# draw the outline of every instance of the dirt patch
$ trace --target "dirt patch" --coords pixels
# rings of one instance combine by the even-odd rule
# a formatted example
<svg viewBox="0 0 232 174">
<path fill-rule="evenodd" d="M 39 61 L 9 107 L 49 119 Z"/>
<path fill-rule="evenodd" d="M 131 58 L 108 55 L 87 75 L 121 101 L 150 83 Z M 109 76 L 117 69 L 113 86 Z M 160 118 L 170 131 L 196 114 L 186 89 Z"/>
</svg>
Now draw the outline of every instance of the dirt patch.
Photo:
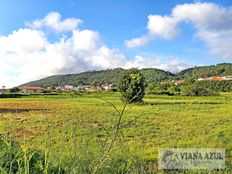
<svg viewBox="0 0 232 174">
<path fill-rule="evenodd" d="M 37 111 L 46 110 L 44 109 L 14 109 L 4 108 L 0 108 L 0 113 L 20 113 L 24 112 Z"/>
</svg>

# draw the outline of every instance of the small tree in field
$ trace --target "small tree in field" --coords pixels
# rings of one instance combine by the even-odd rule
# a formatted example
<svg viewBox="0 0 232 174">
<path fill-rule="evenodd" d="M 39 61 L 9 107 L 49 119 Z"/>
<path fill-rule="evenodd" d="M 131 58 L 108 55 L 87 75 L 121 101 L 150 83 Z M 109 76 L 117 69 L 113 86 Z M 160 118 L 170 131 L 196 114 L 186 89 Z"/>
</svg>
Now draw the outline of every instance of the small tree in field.
<svg viewBox="0 0 232 174">
<path fill-rule="evenodd" d="M 124 102 L 131 103 L 143 103 L 143 98 L 145 94 L 145 89 L 146 85 L 145 78 L 139 69 L 133 68 L 130 69 L 125 71 L 120 77 L 117 84 L 118 90 L 122 95 L 122 99 Z"/>
</svg>

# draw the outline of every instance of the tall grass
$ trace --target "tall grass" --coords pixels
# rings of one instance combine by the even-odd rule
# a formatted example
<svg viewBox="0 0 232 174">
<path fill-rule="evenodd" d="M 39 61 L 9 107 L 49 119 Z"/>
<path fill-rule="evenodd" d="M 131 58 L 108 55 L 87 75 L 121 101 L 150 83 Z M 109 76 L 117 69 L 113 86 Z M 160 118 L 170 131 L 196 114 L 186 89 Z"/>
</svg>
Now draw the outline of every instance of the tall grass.
<svg viewBox="0 0 232 174">
<path fill-rule="evenodd" d="M 49 110 L 27 113 L 25 115 L 31 119 L 27 122 L 25 120 L 22 127 L 27 127 L 33 124 L 34 115 L 38 116 L 35 121 L 39 133 L 40 141 L 35 141 L 38 139 L 28 139 L 27 134 L 23 135 L 23 141 L 19 140 L 15 131 L 16 125 L 14 117 L 22 117 L 24 113 L 9 114 L 10 121 L 6 132 L 2 133 L 0 140 L 0 174 L 10 173 L 11 174 L 38 174 L 42 173 L 47 174 L 139 174 L 172 173 L 201 173 L 206 174 L 227 173 L 231 173 L 231 162 L 227 161 L 228 169 L 221 171 L 206 171 L 208 170 L 194 171 L 189 170 L 183 171 L 165 171 L 157 169 L 157 159 L 156 152 L 159 147 L 218 147 L 218 146 L 227 148 L 227 158 L 231 161 L 231 147 L 230 142 L 231 130 L 229 126 L 231 111 L 229 107 L 231 99 L 220 97 L 213 98 L 207 97 L 197 98 L 193 97 L 187 98 L 159 96 L 159 98 L 155 96 L 146 99 L 143 106 L 121 104 L 118 100 L 112 99 L 109 102 L 107 97 L 101 102 L 94 98 L 79 98 L 75 99 L 65 98 L 60 99 L 60 108 L 69 108 L 61 111 L 59 108 L 49 115 Z M 76 108 L 75 102 L 80 104 L 82 108 Z M 49 98 L 46 104 L 51 104 L 52 98 Z M 26 99 L 32 101 L 36 99 Z M 104 111 L 106 115 L 101 115 Z M 71 106 L 64 105 L 69 103 Z M 89 107 L 93 108 L 91 111 Z"/>
</svg>

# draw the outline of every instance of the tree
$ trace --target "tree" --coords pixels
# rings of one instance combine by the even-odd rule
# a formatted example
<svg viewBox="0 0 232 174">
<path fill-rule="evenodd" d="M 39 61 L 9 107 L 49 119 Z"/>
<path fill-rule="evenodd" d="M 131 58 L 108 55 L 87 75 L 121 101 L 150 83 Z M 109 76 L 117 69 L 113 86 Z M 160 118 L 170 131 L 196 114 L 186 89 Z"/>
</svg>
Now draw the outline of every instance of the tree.
<svg viewBox="0 0 232 174">
<path fill-rule="evenodd" d="M 181 90 L 181 94 L 183 95 L 190 96 L 214 96 L 219 94 L 207 88 L 201 87 L 199 87 L 195 85 L 184 85 L 186 86 L 182 86 Z"/>
<path fill-rule="evenodd" d="M 147 85 L 145 79 L 144 75 L 139 70 L 135 68 L 131 68 L 131 69 L 124 71 L 119 78 L 117 86 L 118 90 L 122 95 L 122 99 L 124 102 L 131 103 L 143 103 L 143 98 L 145 94 L 145 89 Z"/>
<path fill-rule="evenodd" d="M 20 89 L 16 87 L 12 88 L 10 90 L 11 93 L 16 93 L 20 91 Z"/>
</svg>

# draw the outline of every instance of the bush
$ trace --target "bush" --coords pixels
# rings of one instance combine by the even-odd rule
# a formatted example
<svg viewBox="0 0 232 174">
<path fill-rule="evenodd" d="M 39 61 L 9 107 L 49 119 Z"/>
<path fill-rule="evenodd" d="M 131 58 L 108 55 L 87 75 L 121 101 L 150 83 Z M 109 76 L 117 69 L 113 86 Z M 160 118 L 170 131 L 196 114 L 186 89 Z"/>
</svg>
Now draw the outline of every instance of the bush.
<svg viewBox="0 0 232 174">
<path fill-rule="evenodd" d="M 145 94 L 144 90 L 145 90 L 146 85 L 145 78 L 141 72 L 137 69 L 135 68 L 131 68 L 133 69 L 126 70 L 120 77 L 118 81 L 117 87 L 119 92 L 122 94 L 122 99 L 124 102 L 131 103 L 143 103 L 143 98 Z"/>
<path fill-rule="evenodd" d="M 179 86 L 176 85 L 172 82 L 163 82 L 161 83 L 156 83 L 158 84 L 151 83 L 148 85 L 147 92 L 149 94 L 161 94 L 172 95 L 176 95 L 180 93 L 180 89 Z"/>
<path fill-rule="evenodd" d="M 20 89 L 16 87 L 10 89 L 10 93 L 16 93 L 20 91 Z"/>
<path fill-rule="evenodd" d="M 188 86 L 183 86 L 181 89 L 181 93 L 182 95 L 191 96 L 214 96 L 219 94 L 207 88 L 201 87 L 200 87 L 193 85 L 194 86 L 186 85 Z"/>
</svg>

